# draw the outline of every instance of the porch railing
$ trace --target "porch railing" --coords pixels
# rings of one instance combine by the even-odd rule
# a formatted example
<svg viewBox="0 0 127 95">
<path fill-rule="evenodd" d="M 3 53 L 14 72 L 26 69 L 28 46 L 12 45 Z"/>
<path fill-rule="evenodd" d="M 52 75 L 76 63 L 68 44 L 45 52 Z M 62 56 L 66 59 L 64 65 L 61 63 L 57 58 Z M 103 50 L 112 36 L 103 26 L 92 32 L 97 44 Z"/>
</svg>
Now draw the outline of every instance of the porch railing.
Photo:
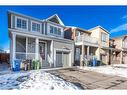
<svg viewBox="0 0 127 95">
<path fill-rule="evenodd" d="M 28 53 L 20 52 L 16 52 L 16 59 L 23 59 L 21 60 L 30 59 L 34 59 L 35 57 L 35 53 Z"/>
<path fill-rule="evenodd" d="M 88 42 L 89 43 L 98 45 L 98 41 L 97 38 L 88 36 L 82 35 L 81 36 L 77 36 L 75 41 L 78 42 L 83 42 L 81 41 L 85 42 Z"/>
</svg>

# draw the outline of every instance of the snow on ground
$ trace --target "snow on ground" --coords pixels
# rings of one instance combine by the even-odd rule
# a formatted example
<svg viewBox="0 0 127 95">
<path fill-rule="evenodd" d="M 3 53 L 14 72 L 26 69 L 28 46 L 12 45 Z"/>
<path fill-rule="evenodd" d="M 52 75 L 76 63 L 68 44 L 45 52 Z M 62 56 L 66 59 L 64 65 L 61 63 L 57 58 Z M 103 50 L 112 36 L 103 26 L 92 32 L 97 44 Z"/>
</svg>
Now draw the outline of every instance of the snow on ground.
<svg viewBox="0 0 127 95">
<path fill-rule="evenodd" d="M 114 75 L 123 77 L 127 78 L 127 64 L 115 64 L 111 65 L 104 66 L 90 67 L 80 67 L 80 69 L 89 70 L 89 71 L 93 71 L 105 74 L 110 75 Z"/>
<path fill-rule="evenodd" d="M 0 75 L 0 90 L 19 89 L 35 89 L 39 90 L 37 89 L 42 90 L 66 90 L 77 89 L 81 89 L 79 88 L 73 84 L 65 81 L 62 79 L 50 74 L 50 73 L 45 72 L 41 70 L 32 70 L 34 71 L 21 72 L 17 72 L 8 74 Z"/>
</svg>

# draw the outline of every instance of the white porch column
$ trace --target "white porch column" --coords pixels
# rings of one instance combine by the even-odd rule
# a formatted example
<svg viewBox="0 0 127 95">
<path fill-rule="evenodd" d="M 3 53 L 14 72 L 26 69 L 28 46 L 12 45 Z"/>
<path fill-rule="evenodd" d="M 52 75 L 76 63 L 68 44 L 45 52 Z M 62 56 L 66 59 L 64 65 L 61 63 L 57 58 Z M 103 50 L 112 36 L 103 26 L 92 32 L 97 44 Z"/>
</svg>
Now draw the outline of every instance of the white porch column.
<svg viewBox="0 0 127 95">
<path fill-rule="evenodd" d="M 89 45 L 87 48 L 87 56 L 89 56 Z"/>
<path fill-rule="evenodd" d="M 15 55 L 16 51 L 16 34 L 14 32 L 12 35 L 12 68 L 14 68 L 14 60 L 16 59 L 16 55 L 15 57 L 16 53 Z"/>
<path fill-rule="evenodd" d="M 39 40 L 40 39 L 36 38 L 35 45 L 36 46 L 35 51 L 35 59 L 37 59 L 38 61 L 39 57 Z"/>
<path fill-rule="evenodd" d="M 29 59 L 27 58 L 28 48 L 28 37 L 26 37 L 26 59 Z"/>
<path fill-rule="evenodd" d="M 123 60 L 123 51 L 121 51 L 120 56 L 120 64 L 122 64 Z"/>
<path fill-rule="evenodd" d="M 82 52 L 81 59 L 80 66 L 83 66 L 83 62 L 84 56 L 84 44 L 82 44 Z"/>
<path fill-rule="evenodd" d="M 50 45 L 51 49 L 50 55 L 51 61 L 50 66 L 54 66 L 55 68 L 56 65 L 54 61 L 55 57 L 54 59 L 54 41 L 52 39 L 51 43 L 51 47 Z"/>
</svg>

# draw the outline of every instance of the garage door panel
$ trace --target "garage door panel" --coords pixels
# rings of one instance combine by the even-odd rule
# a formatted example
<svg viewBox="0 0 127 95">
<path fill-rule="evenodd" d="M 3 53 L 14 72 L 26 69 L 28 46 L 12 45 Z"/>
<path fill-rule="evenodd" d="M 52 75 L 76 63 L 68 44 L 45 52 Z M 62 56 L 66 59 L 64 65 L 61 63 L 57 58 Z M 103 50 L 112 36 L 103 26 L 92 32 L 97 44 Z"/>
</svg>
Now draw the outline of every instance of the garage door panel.
<svg viewBox="0 0 127 95">
<path fill-rule="evenodd" d="M 62 61 L 62 52 L 56 52 L 56 67 L 62 67 L 63 66 Z"/>
<path fill-rule="evenodd" d="M 56 55 L 56 67 L 67 67 L 69 63 L 69 53 L 68 52 L 64 52 L 60 51 L 58 52 L 57 50 Z"/>
<path fill-rule="evenodd" d="M 69 63 L 69 53 L 65 53 L 67 52 L 63 53 L 63 63 L 64 67 L 67 67 Z"/>
</svg>

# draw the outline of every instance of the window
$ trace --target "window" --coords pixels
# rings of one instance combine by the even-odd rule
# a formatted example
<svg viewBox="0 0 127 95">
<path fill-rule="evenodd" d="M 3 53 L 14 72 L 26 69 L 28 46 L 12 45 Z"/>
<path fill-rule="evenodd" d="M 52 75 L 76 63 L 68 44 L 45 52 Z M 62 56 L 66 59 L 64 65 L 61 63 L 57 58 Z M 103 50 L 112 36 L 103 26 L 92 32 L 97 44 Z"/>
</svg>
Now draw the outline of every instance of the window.
<svg viewBox="0 0 127 95">
<path fill-rule="evenodd" d="M 53 26 L 50 26 L 50 33 L 53 33 Z"/>
<path fill-rule="evenodd" d="M 35 31 L 40 32 L 40 24 L 39 24 L 32 22 L 32 31 Z"/>
<path fill-rule="evenodd" d="M 21 19 L 17 19 L 17 27 L 20 28 L 21 28 Z"/>
<path fill-rule="evenodd" d="M 107 36 L 105 33 L 102 33 L 101 38 L 102 42 L 106 42 Z"/>
<path fill-rule="evenodd" d="M 27 29 L 27 21 L 19 18 L 17 18 L 17 28 Z"/>
<path fill-rule="evenodd" d="M 57 29 L 58 28 L 54 27 L 54 34 L 57 34 Z"/>
<path fill-rule="evenodd" d="M 28 38 L 28 42 L 27 51 L 29 53 L 35 53 L 35 39 L 33 38 Z"/>
<path fill-rule="evenodd" d="M 76 31 L 76 36 L 80 36 L 80 32 L 78 31 Z"/>
<path fill-rule="evenodd" d="M 54 26 L 50 26 L 50 33 L 54 35 L 59 35 L 60 37 L 62 33 L 61 32 L 61 28 L 55 27 Z"/>
<path fill-rule="evenodd" d="M 62 29 L 58 28 L 58 35 L 61 35 L 61 30 Z"/>
<path fill-rule="evenodd" d="M 25 29 L 27 28 L 26 25 L 27 27 L 26 22 L 25 20 L 24 20 L 22 20 L 22 28 Z"/>
</svg>

